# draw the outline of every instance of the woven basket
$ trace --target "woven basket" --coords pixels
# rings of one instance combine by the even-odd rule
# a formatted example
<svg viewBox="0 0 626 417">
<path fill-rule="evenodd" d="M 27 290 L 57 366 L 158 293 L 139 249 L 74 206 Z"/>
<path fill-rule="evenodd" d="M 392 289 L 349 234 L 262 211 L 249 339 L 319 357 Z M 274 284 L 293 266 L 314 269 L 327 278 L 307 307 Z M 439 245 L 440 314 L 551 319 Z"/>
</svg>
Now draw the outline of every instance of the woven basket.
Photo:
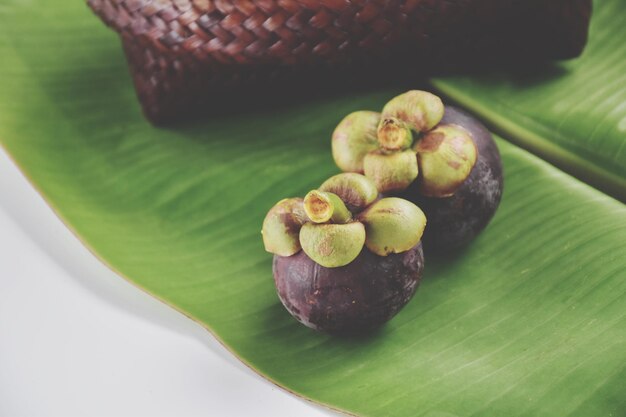
<svg viewBox="0 0 626 417">
<path fill-rule="evenodd" d="M 217 107 L 229 97 L 276 91 L 349 80 L 388 77 L 470 67 L 481 61 L 560 59 L 577 56 L 585 45 L 592 0 L 264 0 L 88 0 L 88 4 L 102 20 L 120 34 L 138 95 L 147 118 L 157 123 L 168 122 L 207 107 Z"/>
</svg>

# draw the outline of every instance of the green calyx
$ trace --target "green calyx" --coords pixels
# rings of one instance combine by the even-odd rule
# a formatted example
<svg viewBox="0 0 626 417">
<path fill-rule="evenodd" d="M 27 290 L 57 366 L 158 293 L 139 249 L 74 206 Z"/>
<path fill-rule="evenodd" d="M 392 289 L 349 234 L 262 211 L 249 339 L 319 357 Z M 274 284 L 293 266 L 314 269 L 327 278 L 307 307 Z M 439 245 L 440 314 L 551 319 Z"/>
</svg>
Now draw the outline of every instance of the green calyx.
<svg viewBox="0 0 626 417">
<path fill-rule="evenodd" d="M 355 212 L 360 211 L 372 203 L 378 196 L 378 191 L 374 182 L 370 179 L 363 175 L 355 173 L 342 173 L 331 177 L 320 186 L 319 190 L 335 194 L 343 201 L 350 211 Z"/>
<path fill-rule="evenodd" d="M 387 118 L 383 118 L 379 124 L 377 133 L 378 141 L 382 149 L 389 151 L 395 151 L 407 149 L 413 144 L 413 137 L 411 131 L 404 122 L 394 117 L 389 117 Z"/>
<path fill-rule="evenodd" d="M 418 188 L 423 195 L 433 197 L 447 197 L 452 195 L 461 184 L 466 180 L 475 164 L 478 156 L 478 152 L 470 132 L 459 126 L 450 124 L 448 125 L 441 125 L 429 132 L 416 143 L 414 149 L 416 150 L 418 163 L 421 174 L 418 183 Z"/>
<path fill-rule="evenodd" d="M 378 148 L 377 130 L 380 119 L 380 113 L 369 111 L 357 111 L 350 114 L 343 119 L 335 129 L 332 136 L 332 154 L 336 164 L 343 172 L 363 172 L 363 159 L 366 154 Z"/>
<path fill-rule="evenodd" d="M 395 191 L 401 191 L 407 188 L 418 176 L 418 165 L 416 156 L 414 150 L 405 150 L 407 151 L 387 153 L 382 151 L 368 153 L 364 159 L 364 167 L 365 175 L 375 183 L 379 192 L 384 193 Z"/>
<path fill-rule="evenodd" d="M 415 204 L 400 198 L 391 197 L 382 199 L 373 204 L 366 210 L 359 215 L 359 220 L 365 225 L 366 235 L 365 244 L 370 251 L 381 256 L 386 256 L 392 253 L 398 253 L 406 251 L 417 245 L 421 238 L 426 224 L 426 218 L 423 212 Z"/>
<path fill-rule="evenodd" d="M 364 246 L 366 234 L 365 229 L 363 224 L 359 222 L 353 222 L 344 224 L 320 224 L 308 223 L 304 224 L 300 231 L 300 243 L 305 253 L 313 260 L 320 265 L 329 268 L 338 267 L 346 265 L 353 261 L 359 254 Z"/>
<path fill-rule="evenodd" d="M 352 214 L 347 208 L 342 200 L 334 193 L 317 190 L 312 190 L 304 197 L 304 209 L 309 219 L 315 223 L 325 223 L 331 221 L 334 223 L 345 223 L 352 219 Z"/>
<path fill-rule="evenodd" d="M 262 234 L 265 250 L 272 253 L 282 256 L 291 256 L 301 250 L 299 239 L 299 234 L 301 226 L 307 221 L 307 216 L 304 210 L 302 198 L 288 198 L 280 201 L 269 210 L 263 222 L 262 230 Z"/>
<path fill-rule="evenodd" d="M 425 132 L 436 126 L 441 120 L 444 114 L 444 105 L 439 97 L 431 93 L 419 90 L 412 90 L 395 97 L 384 106 L 382 113 L 382 118 L 396 118 L 407 124 L 410 128 L 417 132 Z"/>
<path fill-rule="evenodd" d="M 381 256 L 407 251 L 412 248 L 420 241 L 426 221 L 423 212 L 414 204 L 399 198 L 388 198 L 378 199 L 378 192 L 374 183 L 364 175 L 353 173 L 342 173 L 334 176 L 325 181 L 319 190 L 312 190 L 303 198 L 293 198 L 281 200 L 268 213 L 263 223 L 263 238 L 266 250 L 280 256 L 290 256 L 302 250 L 319 265 L 330 268 L 344 266 L 353 261 L 365 246 L 374 253 Z M 405 151 L 415 159 L 415 154 L 411 151 Z"/>
<path fill-rule="evenodd" d="M 419 177 L 418 189 L 426 196 L 443 197 L 451 195 L 468 176 L 477 158 L 477 152 L 471 136 L 461 128 L 448 125 L 438 126 L 443 117 L 445 109 L 440 98 L 428 92 L 419 90 L 412 90 L 395 97 L 386 104 L 381 113 L 362 111 L 352 113 L 342 120 L 333 133 L 333 156 L 339 168 L 346 172 L 359 172 L 371 179 L 380 193 L 397 192 L 404 190 Z M 352 209 L 361 207 L 348 205 Z M 418 140 L 414 144 L 414 136 Z"/>
</svg>

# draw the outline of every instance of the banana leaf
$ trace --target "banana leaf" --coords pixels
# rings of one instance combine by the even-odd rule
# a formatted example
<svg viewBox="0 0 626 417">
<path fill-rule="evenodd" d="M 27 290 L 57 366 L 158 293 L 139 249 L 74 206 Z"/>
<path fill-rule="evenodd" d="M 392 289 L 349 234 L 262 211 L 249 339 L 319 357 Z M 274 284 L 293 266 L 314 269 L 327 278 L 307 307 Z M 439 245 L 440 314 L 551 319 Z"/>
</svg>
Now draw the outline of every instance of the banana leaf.
<svg viewBox="0 0 626 417">
<path fill-rule="evenodd" d="M 303 328 L 282 309 L 273 287 L 270 256 L 263 251 L 259 230 L 265 212 L 281 197 L 301 195 L 336 171 L 329 153 L 330 132 L 343 115 L 355 109 L 379 109 L 396 91 L 381 90 L 262 109 L 168 129 L 153 128 L 141 116 L 117 39 L 94 18 L 80 1 L 37 2 L 6 0 L 0 6 L 0 142 L 58 215 L 101 260 L 133 283 L 197 321 L 254 370 L 293 393 L 336 409 L 364 416 L 418 416 L 439 417 L 480 415 L 535 416 L 617 416 L 626 413 L 626 256 L 626 207 L 617 201 L 499 138 L 505 172 L 505 195 L 494 221 L 471 246 L 454 258 L 427 258 L 424 281 L 413 301 L 383 329 L 367 338 L 333 338 Z"/>
<path fill-rule="evenodd" d="M 590 28 L 589 44 L 580 58 L 564 62 L 544 65 L 529 64 L 524 68 L 495 70 L 478 75 L 444 77 L 433 80 L 433 84 L 450 98 L 471 109 L 506 137 L 582 179 L 626 202 L 626 2 L 619 0 L 596 1 Z"/>
</svg>

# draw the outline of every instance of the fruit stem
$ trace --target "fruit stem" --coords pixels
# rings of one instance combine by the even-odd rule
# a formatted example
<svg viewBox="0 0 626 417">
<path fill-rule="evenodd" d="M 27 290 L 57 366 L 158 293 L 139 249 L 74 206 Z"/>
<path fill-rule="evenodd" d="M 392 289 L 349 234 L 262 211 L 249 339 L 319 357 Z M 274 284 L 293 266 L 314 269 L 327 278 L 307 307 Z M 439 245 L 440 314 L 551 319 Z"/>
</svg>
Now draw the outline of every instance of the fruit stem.
<svg viewBox="0 0 626 417">
<path fill-rule="evenodd" d="M 315 223 L 324 223 L 329 222 L 341 224 L 346 223 L 351 220 L 352 215 L 343 202 L 336 194 L 317 190 L 312 190 L 304 197 L 304 210 L 311 221 Z"/>
<path fill-rule="evenodd" d="M 378 142 L 383 149 L 390 151 L 402 150 L 410 147 L 413 141 L 411 130 L 400 120 L 394 117 L 387 117 L 381 121 L 378 127 L 377 134 Z"/>
</svg>

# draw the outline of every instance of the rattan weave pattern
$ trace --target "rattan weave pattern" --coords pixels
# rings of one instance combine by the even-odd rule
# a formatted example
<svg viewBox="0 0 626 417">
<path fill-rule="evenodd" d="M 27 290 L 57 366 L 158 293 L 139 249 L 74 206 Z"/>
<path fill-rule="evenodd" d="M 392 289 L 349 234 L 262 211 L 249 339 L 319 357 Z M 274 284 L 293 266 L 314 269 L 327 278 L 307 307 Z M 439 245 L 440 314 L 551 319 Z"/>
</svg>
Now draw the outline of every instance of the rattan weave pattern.
<svg viewBox="0 0 626 417">
<path fill-rule="evenodd" d="M 561 58 L 577 55 L 584 45 L 591 5 L 588 0 L 238 0 L 88 0 L 88 4 L 104 21 L 121 35 L 137 92 L 147 117 L 157 122 L 170 120 L 242 86 L 281 80 L 290 76 L 306 78 L 316 73 L 327 75 L 336 69 L 338 74 L 349 68 L 357 71 L 366 66 L 376 66 L 393 59 L 394 65 L 425 69 L 502 52 L 507 48 L 533 56 Z"/>
</svg>

